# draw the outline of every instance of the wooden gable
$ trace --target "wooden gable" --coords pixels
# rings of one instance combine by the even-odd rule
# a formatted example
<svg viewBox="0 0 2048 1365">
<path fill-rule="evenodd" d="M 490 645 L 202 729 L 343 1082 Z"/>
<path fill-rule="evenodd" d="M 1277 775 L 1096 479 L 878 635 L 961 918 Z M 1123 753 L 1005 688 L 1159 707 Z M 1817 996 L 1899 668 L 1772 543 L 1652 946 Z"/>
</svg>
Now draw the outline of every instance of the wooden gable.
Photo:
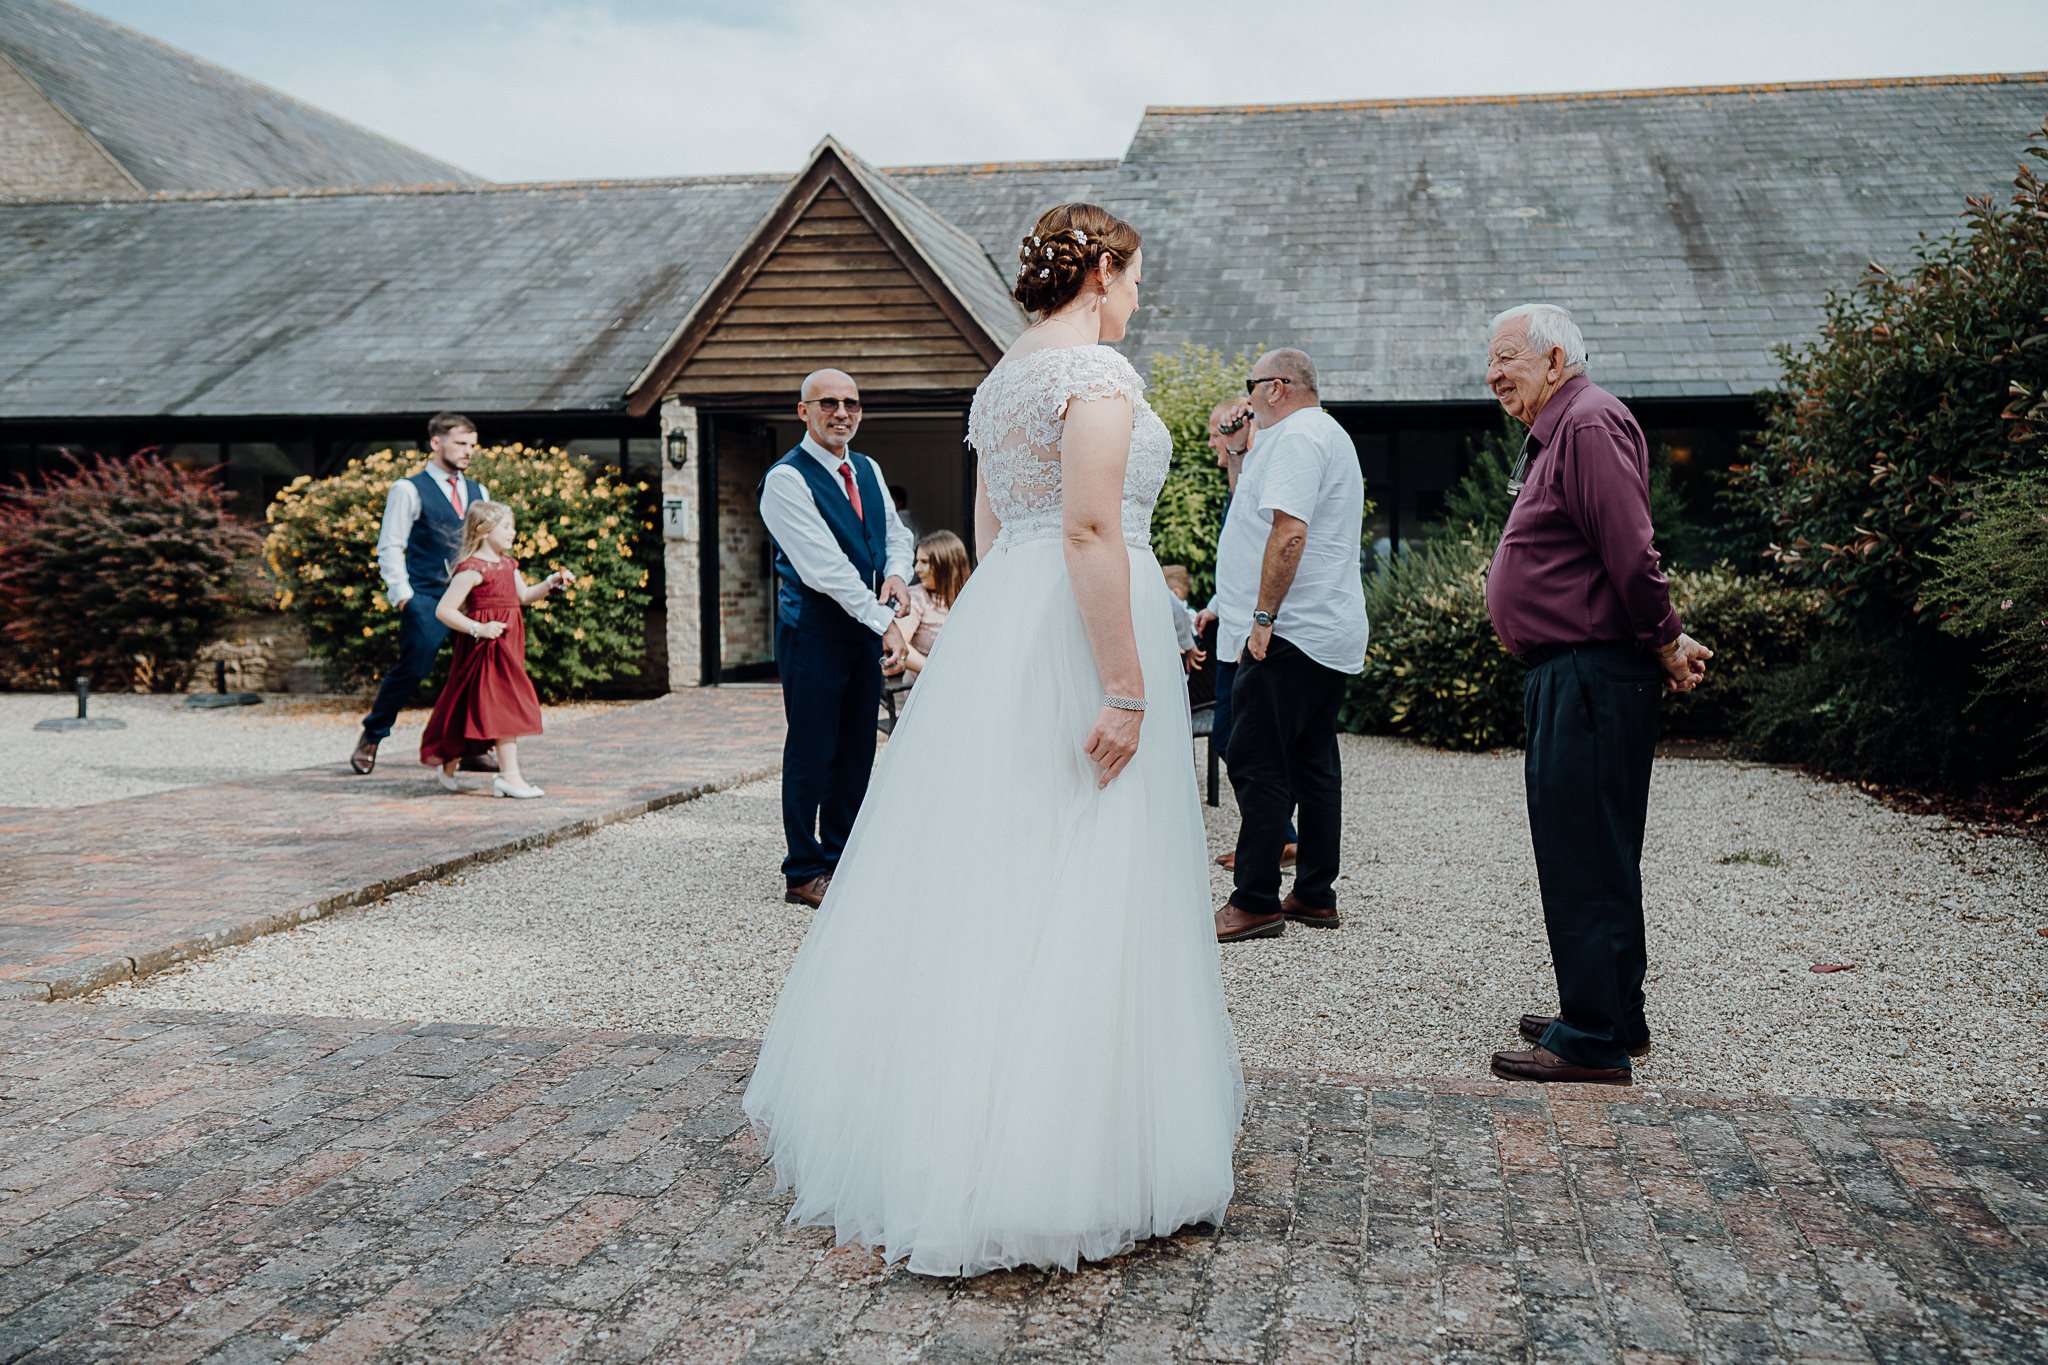
<svg viewBox="0 0 2048 1365">
<path fill-rule="evenodd" d="M 869 183 L 881 176 L 851 158 L 829 139 L 628 391 L 629 410 L 643 414 L 666 396 L 793 401 L 804 376 L 823 367 L 850 372 L 865 393 L 959 394 L 979 384 L 1011 338 L 984 317 L 994 269 L 974 250 L 991 280 L 973 280 L 974 299 L 963 299 L 939 262 L 958 256 L 957 242 L 945 241 L 936 253 L 912 233 L 959 235 L 893 186 Z"/>
</svg>

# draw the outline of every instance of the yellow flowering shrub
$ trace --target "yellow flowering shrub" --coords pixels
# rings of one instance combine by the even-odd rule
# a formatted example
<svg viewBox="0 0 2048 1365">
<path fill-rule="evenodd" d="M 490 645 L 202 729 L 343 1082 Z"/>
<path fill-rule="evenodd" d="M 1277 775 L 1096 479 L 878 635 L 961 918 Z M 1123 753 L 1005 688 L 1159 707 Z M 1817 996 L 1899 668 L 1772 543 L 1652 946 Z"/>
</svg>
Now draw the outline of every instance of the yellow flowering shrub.
<svg viewBox="0 0 2048 1365">
<path fill-rule="evenodd" d="M 514 512 L 518 529 L 512 554 L 529 584 L 562 567 L 577 574 L 577 584 L 526 609 L 527 669 L 543 700 L 577 695 L 591 685 L 639 672 L 646 616 L 653 592 L 647 565 L 656 560 L 656 494 L 645 484 L 569 451 L 512 446 L 479 449 L 467 473 Z M 369 686 L 397 659 L 399 615 L 389 609 L 376 561 L 376 543 L 390 484 L 417 471 L 425 457 L 420 452 L 384 450 L 359 458 L 328 479 L 298 478 L 268 507 L 265 560 L 278 586 L 278 606 L 295 614 L 306 627 L 311 648 L 347 686 Z"/>
</svg>

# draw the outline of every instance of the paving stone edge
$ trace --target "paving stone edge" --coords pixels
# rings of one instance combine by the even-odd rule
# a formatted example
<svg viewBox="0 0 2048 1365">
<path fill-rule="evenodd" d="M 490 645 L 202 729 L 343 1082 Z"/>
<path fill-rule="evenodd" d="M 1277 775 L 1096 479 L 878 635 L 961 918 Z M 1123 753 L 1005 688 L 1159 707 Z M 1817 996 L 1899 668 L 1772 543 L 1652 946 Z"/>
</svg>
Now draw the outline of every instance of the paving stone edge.
<svg viewBox="0 0 2048 1365">
<path fill-rule="evenodd" d="M 195 935 L 134 957 L 110 958 L 44 979 L 22 979 L 0 982 L 0 1001 L 19 999 L 45 1003 L 81 996 L 103 988 L 144 977 L 207 954 L 382 899 L 417 884 L 441 878 L 469 867 L 598 832 L 600 828 L 776 774 L 776 766 L 763 766 L 725 774 L 641 800 L 631 801 L 554 827 L 462 853 L 391 878 L 274 913 L 263 914 L 227 929 Z"/>
</svg>

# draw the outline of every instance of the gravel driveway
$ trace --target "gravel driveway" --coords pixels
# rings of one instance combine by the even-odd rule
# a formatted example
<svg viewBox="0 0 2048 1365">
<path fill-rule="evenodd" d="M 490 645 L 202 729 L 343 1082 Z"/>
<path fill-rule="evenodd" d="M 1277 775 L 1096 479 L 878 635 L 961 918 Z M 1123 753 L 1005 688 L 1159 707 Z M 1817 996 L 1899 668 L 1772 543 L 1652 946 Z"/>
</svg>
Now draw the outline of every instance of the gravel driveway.
<svg viewBox="0 0 2048 1365">
<path fill-rule="evenodd" d="M 2041 1105 L 2048 1084 L 2048 848 L 1887 809 L 1862 793 L 1780 769 L 1721 760 L 1665 759 L 1657 767 L 1646 859 L 1654 1052 L 1637 1066 L 1639 1083 L 1682 1089 Z M 394 897 L 389 902 L 268 938 L 98 997 L 108 1003 L 760 1035 L 809 915 L 780 901 L 778 789 L 767 781 L 706 798 Z M 1464 757 L 1385 739 L 1345 738 L 1348 819 L 1341 929 L 1228 946 L 1222 955 L 1231 1008 L 1247 1065 L 1391 1075 L 1483 1076 L 1489 1051 L 1514 1044 L 1513 1018 L 1554 1006 L 1522 800 L 1519 754 Z M 1207 815 L 1213 850 L 1227 847 L 1235 824 L 1226 806 Z M 1854 970 L 1815 975 L 1815 963 L 1853 964 Z"/>
<path fill-rule="evenodd" d="M 0 807 L 69 807 L 307 767 L 344 765 L 357 737 L 367 700 L 359 697 L 271 695 L 258 705 L 208 710 L 185 708 L 179 695 L 106 694 L 91 697 L 89 715 L 123 720 L 125 729 L 65 732 L 35 730 L 38 720 L 76 715 L 75 697 L 68 693 L 0 693 L 0 754 Z M 416 762 L 419 738 L 430 711 L 423 707 L 405 710 L 380 754 L 382 761 Z M 546 708 L 545 718 L 550 727 L 620 703 L 576 703 Z"/>
</svg>

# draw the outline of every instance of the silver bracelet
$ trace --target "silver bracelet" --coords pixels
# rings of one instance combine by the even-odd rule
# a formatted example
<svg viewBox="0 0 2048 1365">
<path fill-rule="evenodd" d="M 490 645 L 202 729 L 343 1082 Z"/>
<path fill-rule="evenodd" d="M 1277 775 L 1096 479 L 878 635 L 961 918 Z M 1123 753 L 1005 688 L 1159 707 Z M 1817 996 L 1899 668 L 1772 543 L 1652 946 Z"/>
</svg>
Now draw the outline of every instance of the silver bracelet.
<svg viewBox="0 0 2048 1365">
<path fill-rule="evenodd" d="M 1147 708 L 1146 699 L 1126 697 L 1104 694 L 1101 704 L 1108 708 L 1143 713 Z"/>
</svg>

